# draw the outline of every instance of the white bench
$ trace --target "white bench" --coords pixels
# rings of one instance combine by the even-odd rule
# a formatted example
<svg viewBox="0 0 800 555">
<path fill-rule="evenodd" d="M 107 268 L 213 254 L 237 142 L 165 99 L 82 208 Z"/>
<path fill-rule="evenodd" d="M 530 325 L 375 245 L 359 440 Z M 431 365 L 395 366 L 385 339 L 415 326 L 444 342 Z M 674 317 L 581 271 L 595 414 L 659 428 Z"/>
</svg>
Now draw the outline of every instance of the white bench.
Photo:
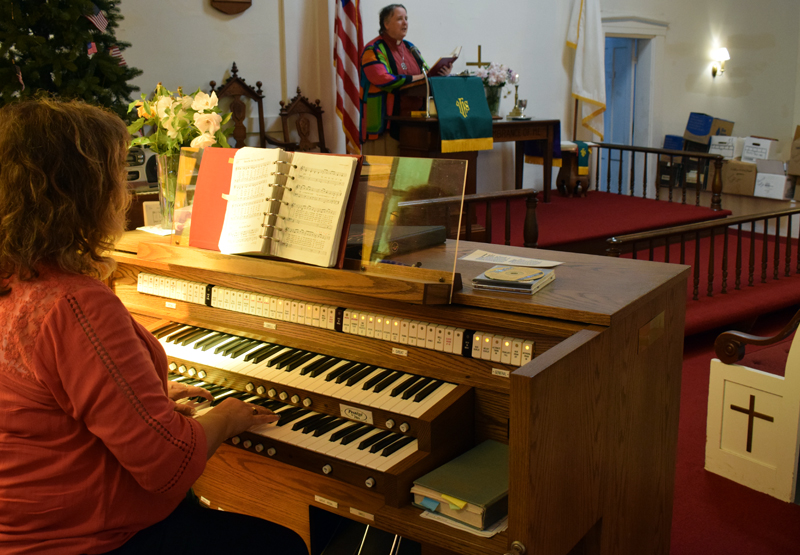
<svg viewBox="0 0 800 555">
<path fill-rule="evenodd" d="M 775 345 L 791 335 L 796 330 L 800 316 L 799 312 L 788 326 L 773 338 L 761 338 L 737 332 L 726 332 L 718 338 L 715 345 L 718 358 L 711 361 L 709 387 L 705 468 L 738 483 L 788 502 L 794 501 L 798 464 L 798 430 L 800 426 L 800 341 L 796 335 L 792 341 L 785 367 L 785 375 L 781 376 L 734 363 L 742 359 L 745 345 Z"/>
</svg>

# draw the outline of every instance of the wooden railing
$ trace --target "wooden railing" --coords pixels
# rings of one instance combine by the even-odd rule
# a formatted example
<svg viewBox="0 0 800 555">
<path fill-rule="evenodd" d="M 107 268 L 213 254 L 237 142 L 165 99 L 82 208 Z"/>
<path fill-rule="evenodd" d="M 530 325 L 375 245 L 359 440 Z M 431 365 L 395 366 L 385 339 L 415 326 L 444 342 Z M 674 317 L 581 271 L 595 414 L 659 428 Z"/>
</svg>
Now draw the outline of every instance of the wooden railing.
<svg viewBox="0 0 800 555">
<path fill-rule="evenodd" d="M 693 268 L 693 300 L 698 300 L 700 296 L 701 277 L 700 272 L 701 241 L 708 241 L 708 272 L 704 279 L 707 284 L 707 296 L 713 296 L 715 271 L 716 266 L 722 271 L 721 294 L 728 293 L 729 266 L 733 265 L 733 285 L 735 290 L 741 289 L 742 285 L 750 286 L 767 283 L 770 273 L 775 281 L 782 274 L 787 277 L 800 272 L 800 240 L 793 243 L 792 232 L 796 215 L 800 213 L 800 207 L 773 212 L 709 221 L 646 232 L 615 237 L 608 240 L 607 255 L 618 257 L 623 253 L 630 253 L 634 259 L 643 257 L 641 253 L 647 252 L 647 259 L 654 260 L 654 254 L 659 247 L 664 248 L 665 259 L 660 261 L 690 264 Z M 721 264 L 717 264 L 714 238 L 724 235 Z M 678 260 L 670 260 L 670 245 L 680 244 L 680 255 Z M 686 246 L 693 242 L 694 256 L 692 261 L 686 262 Z M 735 262 L 728 259 L 729 244 L 731 240 L 735 241 Z M 760 261 L 756 261 L 756 241 L 762 243 Z M 744 247 L 743 234 L 750 234 L 749 247 Z M 772 262 L 768 258 L 768 247 L 773 244 Z M 792 271 L 792 248 L 795 252 L 795 267 Z"/>
<path fill-rule="evenodd" d="M 641 197 L 672 202 L 676 201 L 674 197 L 679 194 L 681 204 L 687 204 L 687 191 L 692 187 L 695 191 L 695 205 L 700 206 L 700 191 L 708 190 L 706 170 L 711 163 L 715 165 L 714 179 L 710 189 L 711 197 L 709 207 L 713 210 L 721 210 L 721 195 L 723 188 L 721 173 L 723 156 L 715 154 L 623 145 L 608 143 L 598 143 L 597 161 L 602 160 L 603 150 L 608 153 L 606 164 L 598 162 L 595 167 L 595 189 L 620 194 L 634 195 L 638 184 L 641 188 Z M 696 165 L 696 178 L 693 183 L 687 178 L 687 168 L 692 164 Z M 654 164 L 657 169 L 655 183 L 649 182 L 649 170 Z M 669 178 L 667 184 L 660 183 L 663 168 L 669 169 Z M 614 153 L 619 153 L 620 160 L 611 160 Z M 637 168 L 641 168 L 641 174 L 637 184 Z M 661 156 L 668 157 L 669 161 L 660 161 Z M 603 175 L 605 178 L 605 186 L 601 187 Z M 666 198 L 662 198 L 664 189 L 666 189 Z M 559 190 L 562 190 L 562 183 L 558 183 Z M 624 176 L 626 165 L 628 175 Z"/>
<path fill-rule="evenodd" d="M 525 199 L 526 205 L 525 218 L 523 226 L 523 238 L 525 247 L 535 247 L 538 241 L 538 225 L 536 215 L 537 191 L 528 189 L 467 195 L 464 196 L 463 219 L 461 223 L 461 239 L 491 243 L 493 229 L 492 204 L 498 202 L 505 203 L 504 244 L 511 245 L 511 205 L 514 200 Z M 453 196 L 431 199 L 403 201 L 398 204 L 401 209 L 399 226 L 407 216 L 408 212 L 413 212 L 413 221 L 424 221 L 430 224 L 441 224 L 447 226 L 448 238 L 455 238 L 459 231 L 458 218 L 462 200 L 460 196 Z M 475 208 L 481 204 L 485 206 L 485 220 L 482 226 L 476 224 Z"/>
</svg>

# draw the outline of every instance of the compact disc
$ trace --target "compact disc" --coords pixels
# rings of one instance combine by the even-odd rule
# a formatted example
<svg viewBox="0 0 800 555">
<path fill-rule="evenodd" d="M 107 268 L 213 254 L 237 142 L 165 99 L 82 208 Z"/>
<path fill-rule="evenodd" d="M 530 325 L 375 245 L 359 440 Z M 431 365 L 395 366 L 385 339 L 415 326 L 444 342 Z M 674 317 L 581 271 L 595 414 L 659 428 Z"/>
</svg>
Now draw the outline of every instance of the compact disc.
<svg viewBox="0 0 800 555">
<path fill-rule="evenodd" d="M 540 278 L 544 275 L 543 271 L 533 268 L 514 266 L 497 266 L 485 271 L 485 276 L 490 279 L 515 282 L 527 282 L 534 281 Z"/>
</svg>

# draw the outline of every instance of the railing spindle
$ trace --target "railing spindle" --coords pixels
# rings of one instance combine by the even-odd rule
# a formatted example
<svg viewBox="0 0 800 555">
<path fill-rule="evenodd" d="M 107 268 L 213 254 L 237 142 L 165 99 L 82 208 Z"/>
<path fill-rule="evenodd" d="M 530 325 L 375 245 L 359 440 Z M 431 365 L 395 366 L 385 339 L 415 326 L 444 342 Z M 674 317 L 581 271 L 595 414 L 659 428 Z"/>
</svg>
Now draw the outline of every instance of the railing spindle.
<svg viewBox="0 0 800 555">
<path fill-rule="evenodd" d="M 779 279 L 780 253 L 780 226 L 781 220 L 780 216 L 778 216 L 775 223 L 776 227 L 775 230 L 774 243 L 775 247 L 773 267 L 773 279 Z"/>
<path fill-rule="evenodd" d="M 722 280 L 721 293 L 723 294 L 727 293 L 728 264 L 728 228 L 727 226 L 723 228 L 724 236 L 723 245 L 722 272 Z"/>
<path fill-rule="evenodd" d="M 629 189 L 629 196 L 633 197 L 635 188 L 635 165 L 636 153 L 631 151 L 630 156 L 631 166 L 630 170 Z"/>
<path fill-rule="evenodd" d="M 648 163 L 648 154 L 644 153 L 643 169 L 642 184 L 643 189 L 642 194 L 642 198 L 647 198 L 647 193 L 648 185 L 647 187 Z M 657 193 L 657 186 L 656 191 Z M 657 201 L 657 194 L 656 199 Z"/>
<path fill-rule="evenodd" d="M 700 256 L 700 233 L 698 230 L 695 234 L 695 252 L 693 272 L 693 300 L 699 300 L 699 292 L 700 272 L 699 268 Z"/>
<path fill-rule="evenodd" d="M 737 226 L 737 242 L 736 265 L 735 290 L 740 290 L 741 281 L 742 259 L 742 225 L 740 222 Z"/>
<path fill-rule="evenodd" d="M 708 275 L 707 296 L 712 298 L 713 294 L 713 285 L 715 261 L 714 257 L 715 251 L 715 228 L 710 228 L 709 245 Z M 699 252 L 699 238 L 697 247 Z M 699 231 L 697 236 L 699 237 Z"/>
<path fill-rule="evenodd" d="M 761 279 L 761 283 L 766 283 L 767 268 L 768 262 L 768 220 L 766 217 L 763 222 L 763 238 L 762 245 L 763 243 L 762 256 Z"/>
<path fill-rule="evenodd" d="M 606 178 L 606 187 L 605 192 L 611 192 L 611 177 L 612 155 L 613 149 L 609 148 L 607 157 Z"/>
<path fill-rule="evenodd" d="M 685 235 L 682 233 L 680 236 L 680 264 L 685 265 L 686 253 Z"/>
<path fill-rule="evenodd" d="M 674 161 L 674 156 L 670 155 L 670 175 L 668 185 L 668 201 L 671 202 L 673 201 L 673 187 L 674 189 L 676 175 Z"/>
<path fill-rule="evenodd" d="M 624 155 L 624 151 L 620 149 L 619 151 L 620 159 L 619 157 L 618 180 L 618 187 L 617 194 L 622 194 L 622 179 Z"/>
<path fill-rule="evenodd" d="M 750 231 L 751 236 L 750 243 L 749 270 L 748 286 L 754 286 L 755 264 L 755 245 L 757 238 L 755 232 L 755 221 L 751 222 Z"/>
<path fill-rule="evenodd" d="M 787 221 L 787 229 L 785 247 L 785 277 L 789 277 L 791 274 L 791 235 L 793 223 L 793 216 L 788 214 Z"/>
<path fill-rule="evenodd" d="M 682 158 L 683 162 L 684 162 L 681 167 L 681 204 L 685 205 L 687 197 L 687 168 L 686 157 Z"/>
<path fill-rule="evenodd" d="M 705 169 L 705 162 L 698 158 L 697 161 L 697 170 L 695 182 L 695 190 L 696 194 L 695 205 L 699 207 L 700 205 L 700 201 L 701 181 L 700 177 L 701 173 L 701 166 Z"/>
</svg>

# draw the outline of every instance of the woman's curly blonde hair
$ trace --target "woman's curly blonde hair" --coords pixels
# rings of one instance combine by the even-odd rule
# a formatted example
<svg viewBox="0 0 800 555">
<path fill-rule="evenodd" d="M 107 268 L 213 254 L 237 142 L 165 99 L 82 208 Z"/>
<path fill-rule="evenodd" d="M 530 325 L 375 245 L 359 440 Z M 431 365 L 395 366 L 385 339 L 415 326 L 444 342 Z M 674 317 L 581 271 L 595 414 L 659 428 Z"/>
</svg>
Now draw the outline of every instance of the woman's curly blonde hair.
<svg viewBox="0 0 800 555">
<path fill-rule="evenodd" d="M 7 279 L 15 273 L 20 280 L 34 279 L 38 275 L 37 266 L 43 263 L 55 264 L 65 271 L 105 278 L 114 270 L 114 261 L 106 255 L 124 230 L 125 215 L 130 199 L 126 184 L 125 169 L 130 136 L 123 121 L 112 112 L 77 101 L 63 102 L 47 99 L 10 104 L 0 109 L 0 277 Z M 8 293 L 8 282 L 0 284 L 0 295 Z"/>
</svg>

